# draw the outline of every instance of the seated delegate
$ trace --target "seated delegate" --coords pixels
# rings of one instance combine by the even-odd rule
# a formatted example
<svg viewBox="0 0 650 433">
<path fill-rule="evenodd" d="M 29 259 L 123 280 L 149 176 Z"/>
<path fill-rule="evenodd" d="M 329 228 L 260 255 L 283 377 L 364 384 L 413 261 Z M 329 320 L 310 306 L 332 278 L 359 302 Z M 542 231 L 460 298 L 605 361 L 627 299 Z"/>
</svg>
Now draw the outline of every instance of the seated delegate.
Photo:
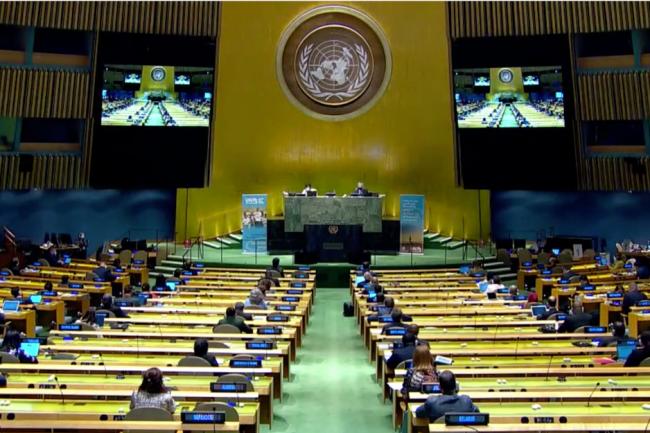
<svg viewBox="0 0 650 433">
<path fill-rule="evenodd" d="M 395 327 L 403 328 L 407 328 L 408 324 L 404 323 L 404 319 L 402 311 L 398 308 L 393 308 L 391 315 L 391 322 L 384 325 L 381 332 L 382 334 L 386 334 L 387 330 L 391 328 L 397 328 Z"/>
<path fill-rule="evenodd" d="M 157 368 L 150 368 L 143 373 L 143 380 L 137 391 L 132 392 L 130 407 L 132 409 L 147 407 L 155 407 L 163 409 L 173 414 L 175 408 L 175 402 L 169 390 L 163 385 L 163 376 L 161 370 Z"/>
<path fill-rule="evenodd" d="M 408 332 L 402 336 L 402 346 L 393 350 L 392 354 L 386 362 L 387 366 L 391 369 L 395 369 L 401 362 L 412 359 L 413 355 L 416 345 L 416 335 Z"/>
<path fill-rule="evenodd" d="M 433 395 L 427 398 L 424 404 L 417 408 L 416 413 L 416 418 L 428 418 L 430 422 L 434 422 L 439 418 L 450 412 L 479 412 L 478 408 L 474 405 L 470 397 L 465 395 L 458 395 L 458 390 L 456 380 L 454 374 L 450 371 L 446 370 L 439 374 L 439 382 L 441 390 L 441 396 Z"/>
<path fill-rule="evenodd" d="M 209 345 L 207 339 L 199 338 L 194 343 L 194 356 L 204 359 L 209 362 L 211 366 L 215 367 L 219 366 L 218 362 L 214 356 L 208 353 Z"/>
<path fill-rule="evenodd" d="M 226 324 L 231 325 L 239 329 L 241 332 L 250 334 L 254 331 L 245 323 L 244 319 L 236 314 L 236 310 L 232 307 L 227 307 L 225 317 L 218 322 L 218 325 L 222 325 Z"/>
<path fill-rule="evenodd" d="M 646 359 L 650 357 L 650 331 L 644 331 L 638 338 L 639 345 L 629 356 L 626 361 L 624 365 L 626 367 L 635 367 L 640 366 L 641 362 Z"/>
<path fill-rule="evenodd" d="M 4 338 L 0 347 L 0 351 L 7 353 L 17 358 L 21 363 L 32 364 L 38 363 L 38 359 L 25 353 L 20 347 L 21 345 L 21 339 L 20 332 L 14 329 L 9 329 Z"/>
</svg>

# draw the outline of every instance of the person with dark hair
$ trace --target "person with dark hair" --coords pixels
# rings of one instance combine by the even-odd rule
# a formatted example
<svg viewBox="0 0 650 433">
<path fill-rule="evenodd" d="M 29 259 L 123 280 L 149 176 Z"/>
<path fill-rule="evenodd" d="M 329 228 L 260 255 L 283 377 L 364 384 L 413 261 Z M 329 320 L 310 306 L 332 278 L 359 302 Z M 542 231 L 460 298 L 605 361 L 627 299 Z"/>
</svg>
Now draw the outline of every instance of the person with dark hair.
<svg viewBox="0 0 650 433">
<path fill-rule="evenodd" d="M 38 363 L 38 359 L 29 355 L 25 354 L 23 350 L 20 349 L 21 341 L 21 336 L 19 331 L 14 329 L 9 329 L 6 333 L 2 341 L 2 345 L 0 347 L 0 351 L 5 352 L 17 358 L 21 363 L 34 364 Z"/>
<path fill-rule="evenodd" d="M 156 368 L 150 368 L 143 373 L 143 380 L 137 391 L 133 392 L 131 398 L 130 409 L 146 407 L 155 407 L 163 409 L 173 414 L 175 407 L 175 403 L 171 394 L 164 385 L 163 380 L 163 375 L 160 369 Z"/>
<path fill-rule="evenodd" d="M 11 295 L 12 298 L 16 300 L 21 300 L 22 302 L 23 297 L 22 293 L 19 287 L 12 287 L 10 291 Z"/>
<path fill-rule="evenodd" d="M 154 290 L 162 289 L 161 290 L 165 291 L 168 289 L 167 288 L 166 284 L 167 280 L 163 274 L 159 274 L 155 277 Z"/>
<path fill-rule="evenodd" d="M 639 345 L 629 356 L 626 361 L 624 365 L 626 367 L 636 367 L 640 365 L 642 361 L 650 357 L 650 331 L 645 331 L 641 333 L 638 339 Z"/>
<path fill-rule="evenodd" d="M 7 378 L 4 374 L 0 374 L 0 388 L 6 388 L 7 386 Z"/>
<path fill-rule="evenodd" d="M 617 343 L 623 340 L 627 339 L 627 334 L 625 326 L 622 321 L 615 321 L 611 326 L 612 336 L 605 337 L 601 338 L 598 343 L 598 347 L 606 347 L 613 343 Z"/>
<path fill-rule="evenodd" d="M 14 275 L 20 275 L 21 268 L 20 265 L 20 261 L 18 257 L 13 257 L 10 264 L 9 269 L 12 273 Z"/>
<path fill-rule="evenodd" d="M 60 284 L 60 285 L 65 286 L 67 286 L 69 283 L 69 275 L 64 275 L 61 277 Z"/>
<path fill-rule="evenodd" d="M 244 310 L 245 306 L 243 302 L 239 301 L 234 306 L 236 314 L 236 316 L 240 317 L 244 320 L 253 320 L 253 315 L 250 313 L 246 313 Z"/>
<path fill-rule="evenodd" d="M 152 289 L 151 288 L 149 283 L 143 283 L 142 286 L 142 291 L 144 292 L 148 292 Z"/>
<path fill-rule="evenodd" d="M 172 277 L 166 280 L 170 282 L 174 282 L 178 285 L 185 285 L 185 282 L 182 278 L 182 270 L 178 268 L 176 269 L 175 269 L 173 273 L 173 277 Z"/>
<path fill-rule="evenodd" d="M 624 296 L 622 304 L 622 314 L 629 314 L 631 307 L 637 305 L 639 301 L 648 299 L 644 292 L 640 291 L 636 283 L 632 282 L 629 286 L 628 291 Z"/>
<path fill-rule="evenodd" d="M 117 318 L 127 318 L 129 317 L 120 307 L 113 304 L 113 299 L 111 295 L 105 294 L 101 300 L 100 309 L 107 310 L 113 312 Z"/>
<path fill-rule="evenodd" d="M 390 328 L 395 328 L 397 327 L 402 328 L 406 328 L 409 326 L 403 322 L 403 314 L 401 309 L 397 308 L 393 308 L 391 312 L 391 322 L 384 325 L 381 332 L 382 334 L 386 334 L 387 330 Z"/>
<path fill-rule="evenodd" d="M 111 271 L 104 262 L 100 262 L 100 265 L 92 271 L 95 275 L 103 281 L 110 282 L 115 281 L 116 277 L 113 275 Z"/>
<path fill-rule="evenodd" d="M 581 300 L 575 299 L 573 307 L 573 314 L 569 314 L 564 321 L 558 328 L 558 333 L 572 333 L 577 329 L 584 326 L 589 326 L 595 323 L 594 316 L 584 311 L 583 305 Z"/>
<path fill-rule="evenodd" d="M 407 333 L 402 336 L 402 347 L 396 348 L 386 362 L 388 368 L 393 369 L 400 363 L 407 360 L 412 359 L 416 344 L 416 335 L 407 332 Z"/>
<path fill-rule="evenodd" d="M 212 367 L 218 367 L 219 365 L 215 357 L 208 353 L 209 345 L 207 339 L 200 338 L 194 341 L 194 356 L 202 358 L 209 362 Z"/>
<path fill-rule="evenodd" d="M 439 418 L 448 413 L 455 412 L 479 412 L 478 408 L 474 405 L 470 397 L 463 395 L 457 395 L 458 389 L 455 377 L 451 371 L 446 370 L 439 374 L 438 378 L 441 390 L 441 395 L 432 395 L 428 397 L 425 403 L 416 409 L 416 418 L 428 418 L 430 422 L 434 422 Z"/>
<path fill-rule="evenodd" d="M 545 312 L 536 317 L 539 320 L 546 320 L 553 314 L 558 313 L 556 306 L 557 301 L 555 296 L 551 295 L 545 300 L 546 308 Z"/>
<path fill-rule="evenodd" d="M 218 322 L 218 325 L 227 324 L 234 326 L 240 330 L 240 332 L 249 334 L 253 332 L 251 328 L 247 325 L 242 317 L 237 316 L 236 311 L 234 307 L 227 307 L 225 317 Z"/>
<path fill-rule="evenodd" d="M 363 275 L 364 279 L 358 283 L 357 282 L 356 288 L 362 289 L 366 288 L 371 284 L 372 276 L 372 275 L 370 271 L 366 271 Z"/>
<path fill-rule="evenodd" d="M 267 269 L 267 274 L 270 270 L 278 276 L 284 278 L 285 276 L 283 268 L 280 265 L 280 260 L 277 256 L 272 259 L 272 264 L 270 268 Z"/>
</svg>

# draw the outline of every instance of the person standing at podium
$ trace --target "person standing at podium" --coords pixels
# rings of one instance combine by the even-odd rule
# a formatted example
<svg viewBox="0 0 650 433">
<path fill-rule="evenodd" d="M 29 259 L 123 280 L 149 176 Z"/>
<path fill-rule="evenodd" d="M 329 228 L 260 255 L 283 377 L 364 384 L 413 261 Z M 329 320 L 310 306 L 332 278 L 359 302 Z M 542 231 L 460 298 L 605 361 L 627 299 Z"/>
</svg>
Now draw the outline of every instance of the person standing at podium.
<svg viewBox="0 0 650 433">
<path fill-rule="evenodd" d="M 359 181 L 356 188 L 353 192 L 353 194 L 361 196 L 366 196 L 368 195 L 368 191 L 365 187 L 363 182 Z"/>
</svg>

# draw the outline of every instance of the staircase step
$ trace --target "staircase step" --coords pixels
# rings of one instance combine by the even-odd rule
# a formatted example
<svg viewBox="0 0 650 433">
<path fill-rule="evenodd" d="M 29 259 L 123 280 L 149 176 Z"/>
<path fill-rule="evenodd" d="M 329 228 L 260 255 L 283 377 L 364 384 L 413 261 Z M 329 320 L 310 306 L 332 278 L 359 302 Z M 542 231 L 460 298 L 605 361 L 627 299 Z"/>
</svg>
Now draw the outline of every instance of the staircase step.
<svg viewBox="0 0 650 433">
<path fill-rule="evenodd" d="M 236 244 L 237 242 L 233 240 L 226 237 L 217 237 L 215 242 L 219 242 L 225 245 L 230 246 Z"/>
<path fill-rule="evenodd" d="M 445 244 L 445 247 L 448 249 L 456 249 L 461 247 L 465 245 L 466 243 L 466 241 L 462 240 L 464 241 L 452 241 Z"/>
<path fill-rule="evenodd" d="M 505 274 L 501 274 L 499 275 L 502 281 L 507 280 L 516 280 L 517 278 L 517 274 L 513 273 L 507 273 Z"/>
<path fill-rule="evenodd" d="M 504 264 L 503 262 L 499 261 L 495 261 L 493 262 L 488 262 L 484 263 L 483 267 L 486 268 L 502 267 Z"/>
<path fill-rule="evenodd" d="M 511 269 L 508 267 L 501 267 L 499 268 L 492 268 L 488 270 L 491 272 L 500 274 L 504 272 L 511 272 Z"/>
<path fill-rule="evenodd" d="M 451 237 L 439 237 L 434 240 L 434 243 L 441 245 L 445 244 L 453 240 L 453 238 Z"/>
<path fill-rule="evenodd" d="M 228 235 L 228 236 L 234 240 L 240 243 L 242 242 L 243 236 L 239 233 L 232 233 Z"/>
<path fill-rule="evenodd" d="M 205 241 L 204 240 L 203 245 L 214 249 L 221 249 L 225 246 L 224 245 L 218 242 L 212 241 Z"/>
<path fill-rule="evenodd" d="M 424 235 L 424 239 L 427 240 L 433 240 L 439 237 L 440 237 L 440 233 L 427 233 Z"/>
</svg>

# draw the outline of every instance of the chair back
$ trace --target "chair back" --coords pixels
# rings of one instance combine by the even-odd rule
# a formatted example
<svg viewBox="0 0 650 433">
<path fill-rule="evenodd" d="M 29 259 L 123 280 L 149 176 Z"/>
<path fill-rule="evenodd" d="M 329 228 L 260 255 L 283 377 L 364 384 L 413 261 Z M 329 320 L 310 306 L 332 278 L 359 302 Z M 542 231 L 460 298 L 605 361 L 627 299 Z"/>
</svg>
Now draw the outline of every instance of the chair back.
<svg viewBox="0 0 650 433">
<path fill-rule="evenodd" d="M 208 343 L 208 347 L 212 349 L 225 349 L 230 347 L 225 343 L 220 341 L 219 341 L 209 341 Z"/>
<path fill-rule="evenodd" d="M 230 359 L 235 360 L 255 360 L 257 359 L 256 356 L 247 354 L 239 354 L 235 355 Z"/>
<path fill-rule="evenodd" d="M 128 249 L 125 249 L 120 251 L 119 255 L 120 265 L 122 266 L 126 266 L 131 264 L 132 256 L 132 251 Z"/>
<path fill-rule="evenodd" d="M 548 264 L 549 258 L 551 257 L 549 253 L 542 251 L 540 251 L 537 256 L 537 263 L 540 264 L 544 265 Z"/>
<path fill-rule="evenodd" d="M 239 422 L 239 417 L 238 413 L 236 409 L 223 402 L 200 402 L 196 404 L 194 411 L 198 411 L 225 412 L 225 422 Z M 206 433 L 211 433 L 213 430 L 207 430 Z"/>
<path fill-rule="evenodd" d="M 178 365 L 180 367 L 209 367 L 212 365 L 205 359 L 200 357 L 194 356 L 187 356 L 179 360 Z"/>
<path fill-rule="evenodd" d="M 45 266 L 48 267 L 53 265 L 55 264 L 50 264 L 47 259 L 42 258 L 40 259 L 37 260 L 37 261 L 41 266 Z"/>
<path fill-rule="evenodd" d="M 112 311 L 104 309 L 98 309 L 100 310 L 96 310 L 96 315 L 99 314 L 105 314 L 107 318 L 108 317 L 111 318 L 115 318 L 116 316 Z"/>
<path fill-rule="evenodd" d="M 589 249 L 584 250 L 583 255 L 583 257 L 590 259 L 593 259 L 596 255 L 596 253 L 594 249 L 589 248 Z"/>
<path fill-rule="evenodd" d="M 15 356 L 5 352 L 0 352 L 0 362 L 1 364 L 14 363 L 20 363 L 20 360 Z"/>
<path fill-rule="evenodd" d="M 566 314 L 564 313 L 556 312 L 558 313 L 554 313 L 549 316 L 547 320 L 556 320 L 558 315 L 561 314 Z"/>
<path fill-rule="evenodd" d="M 517 250 L 517 254 L 519 261 L 519 265 L 521 268 L 521 265 L 525 262 L 532 262 L 532 255 L 527 249 L 521 248 Z"/>
<path fill-rule="evenodd" d="M 253 392 L 254 388 L 252 382 L 245 375 L 234 373 L 230 373 L 218 377 L 217 383 L 242 383 L 246 384 L 246 392 Z"/>
<path fill-rule="evenodd" d="M 573 259 L 572 253 L 570 250 L 566 249 L 562 251 L 558 257 L 558 262 L 563 264 L 572 263 Z"/>
<path fill-rule="evenodd" d="M 408 360 L 401 361 L 395 368 L 395 370 L 402 369 L 406 369 L 407 363 L 412 363 L 412 359 L 408 359 Z"/>
<path fill-rule="evenodd" d="M 271 269 L 267 270 L 267 276 L 272 279 L 278 279 L 282 276 L 280 272 L 274 269 Z"/>
<path fill-rule="evenodd" d="M 173 421 L 173 415 L 164 409 L 156 407 L 142 407 L 140 408 L 133 409 L 126 414 L 125 419 L 127 421 Z M 175 433 L 175 430 L 133 430 L 131 431 L 125 430 L 125 433 Z"/>
<path fill-rule="evenodd" d="M 10 269 L 5 267 L 6 268 L 2 268 L 1 267 L 0 272 L 7 273 L 9 275 L 13 275 L 13 273 Z"/>
<path fill-rule="evenodd" d="M 647 357 L 640 362 L 639 366 L 647 367 L 650 366 L 650 357 Z"/>
<path fill-rule="evenodd" d="M 99 276 L 98 275 L 91 271 L 90 271 L 85 274 L 85 280 L 88 281 L 94 281 L 94 280 L 99 278 Z"/>
<path fill-rule="evenodd" d="M 135 260 L 141 260 L 144 264 L 146 267 L 148 259 L 148 254 L 146 250 L 139 250 L 135 252 L 133 258 Z"/>
<path fill-rule="evenodd" d="M 572 332 L 577 333 L 584 333 L 586 329 L 586 326 L 582 326 L 577 328 Z"/>
<path fill-rule="evenodd" d="M 91 324 L 82 322 L 81 321 L 80 326 L 81 331 L 96 331 L 96 330 Z"/>
<path fill-rule="evenodd" d="M 229 324 L 223 324 L 219 325 L 215 325 L 212 330 L 213 333 L 232 334 L 237 334 L 241 333 L 240 329 L 233 325 Z"/>
</svg>

